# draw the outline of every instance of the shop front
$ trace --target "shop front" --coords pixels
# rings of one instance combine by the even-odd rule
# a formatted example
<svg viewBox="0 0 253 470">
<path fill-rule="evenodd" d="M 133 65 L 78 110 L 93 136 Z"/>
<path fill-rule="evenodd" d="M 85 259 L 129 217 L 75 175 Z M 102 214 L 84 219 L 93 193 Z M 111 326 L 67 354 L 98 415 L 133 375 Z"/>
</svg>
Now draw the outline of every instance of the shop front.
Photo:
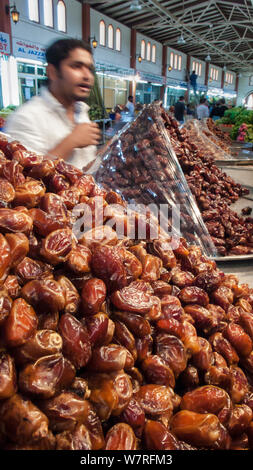
<svg viewBox="0 0 253 470">
<path fill-rule="evenodd" d="M 117 106 L 125 106 L 130 92 L 130 85 L 133 80 L 134 74 L 134 70 L 130 68 L 117 67 L 111 64 L 103 63 L 96 60 L 96 72 L 101 93 L 106 110 L 109 112 Z"/>
<path fill-rule="evenodd" d="M 6 103 L 5 94 L 9 95 L 8 74 L 9 73 L 6 73 L 8 69 L 10 53 L 10 38 L 9 34 L 2 32 L 0 32 L 0 72 L 1 76 L 0 81 L 0 107 L 2 108 L 6 106 L 10 103 Z"/>
<path fill-rule="evenodd" d="M 161 96 L 161 88 L 164 84 L 164 77 L 138 71 L 136 77 L 136 85 L 135 100 L 137 105 L 140 104 L 142 105 L 151 103 L 156 100 L 160 100 Z"/>
<path fill-rule="evenodd" d="M 174 106 L 177 101 L 178 101 L 180 96 L 185 96 L 186 93 L 188 89 L 187 82 L 185 82 L 178 80 L 174 79 L 174 80 L 167 81 L 166 86 L 164 101 L 164 104 L 165 108 L 169 108 L 170 106 Z"/>
<path fill-rule="evenodd" d="M 46 60 L 45 55 L 45 47 L 40 44 L 14 38 L 13 41 L 13 55 L 15 56 L 17 71 L 17 82 L 19 101 L 20 105 L 32 98 L 35 95 L 40 94 L 41 87 L 46 83 L 46 68 L 45 64 Z"/>
</svg>

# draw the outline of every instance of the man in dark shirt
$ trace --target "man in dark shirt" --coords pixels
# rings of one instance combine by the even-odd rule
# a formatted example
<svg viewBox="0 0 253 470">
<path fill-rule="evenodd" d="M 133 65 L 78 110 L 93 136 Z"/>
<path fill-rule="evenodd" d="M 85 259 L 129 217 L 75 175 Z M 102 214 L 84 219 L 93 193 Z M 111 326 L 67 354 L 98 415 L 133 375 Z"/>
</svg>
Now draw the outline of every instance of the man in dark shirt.
<svg viewBox="0 0 253 470">
<path fill-rule="evenodd" d="M 219 116 L 222 117 L 223 117 L 225 112 L 228 108 L 226 105 L 225 100 L 223 97 L 220 101 L 219 112 L 220 110 Z"/>
<path fill-rule="evenodd" d="M 191 75 L 190 76 L 190 83 L 193 89 L 195 95 L 196 95 L 197 85 L 197 80 L 198 76 L 195 71 L 196 70 L 192 71 Z"/>
<path fill-rule="evenodd" d="M 183 124 L 184 122 L 184 116 L 186 111 L 185 110 L 185 100 L 184 96 L 180 96 L 179 101 L 175 104 L 175 108 L 174 113 L 176 120 L 179 121 L 180 124 Z"/>
</svg>

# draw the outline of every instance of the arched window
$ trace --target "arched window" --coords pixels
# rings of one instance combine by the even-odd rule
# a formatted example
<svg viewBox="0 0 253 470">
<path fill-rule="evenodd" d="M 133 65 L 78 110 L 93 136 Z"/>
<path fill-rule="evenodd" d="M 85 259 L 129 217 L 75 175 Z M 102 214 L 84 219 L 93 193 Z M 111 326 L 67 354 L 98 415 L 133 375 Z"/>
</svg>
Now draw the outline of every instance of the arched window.
<svg viewBox="0 0 253 470">
<path fill-rule="evenodd" d="M 199 70 L 198 75 L 201 76 L 202 72 L 202 65 L 203 64 L 199 63 Z"/>
<path fill-rule="evenodd" d="M 106 44 L 106 36 L 105 23 L 102 19 L 99 24 L 99 43 L 101 46 L 105 46 Z"/>
<path fill-rule="evenodd" d="M 153 45 L 152 48 L 152 62 L 155 63 L 156 61 L 156 45 Z"/>
<path fill-rule="evenodd" d="M 121 32 L 120 28 L 117 28 L 116 31 L 116 49 L 117 51 L 121 51 Z"/>
<path fill-rule="evenodd" d="M 170 65 L 173 69 L 174 65 L 174 54 L 172 51 L 170 54 Z"/>
<path fill-rule="evenodd" d="M 112 25 L 110 24 L 108 27 L 108 47 L 112 49 L 113 49 L 114 45 L 114 29 Z"/>
<path fill-rule="evenodd" d="M 59 31 L 67 32 L 66 31 L 66 7 L 64 1 L 60 0 L 59 0 L 57 4 L 57 26 Z"/>
<path fill-rule="evenodd" d="M 182 57 L 180 54 L 178 57 L 178 70 L 181 71 L 182 69 Z"/>
<path fill-rule="evenodd" d="M 174 69 L 177 70 L 178 66 L 178 56 L 176 53 L 174 56 Z"/>
<path fill-rule="evenodd" d="M 145 40 L 142 40 L 141 43 L 141 58 L 144 59 L 145 59 L 145 51 L 146 47 Z"/>
<path fill-rule="evenodd" d="M 149 41 L 147 44 L 147 53 L 146 57 L 147 61 L 150 61 L 151 59 L 151 44 Z"/>
<path fill-rule="evenodd" d="M 39 22 L 39 9 L 38 0 L 28 0 L 28 9 L 29 19 L 32 21 Z"/>
<path fill-rule="evenodd" d="M 44 22 L 45 26 L 52 27 L 53 27 L 53 4 L 52 0 L 43 0 L 44 19 Z"/>
</svg>

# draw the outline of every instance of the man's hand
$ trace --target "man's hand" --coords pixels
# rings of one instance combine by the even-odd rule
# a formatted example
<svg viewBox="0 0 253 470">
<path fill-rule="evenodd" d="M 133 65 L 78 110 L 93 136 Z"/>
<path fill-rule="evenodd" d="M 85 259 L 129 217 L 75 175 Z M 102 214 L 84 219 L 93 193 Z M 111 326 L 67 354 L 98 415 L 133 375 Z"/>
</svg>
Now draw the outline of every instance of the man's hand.
<svg viewBox="0 0 253 470">
<path fill-rule="evenodd" d="M 91 145 L 98 145 L 101 139 L 101 133 L 99 128 L 97 124 L 95 123 L 80 123 L 82 124 L 77 124 L 73 130 L 70 136 L 72 142 L 73 148 L 82 148 Z"/>
</svg>

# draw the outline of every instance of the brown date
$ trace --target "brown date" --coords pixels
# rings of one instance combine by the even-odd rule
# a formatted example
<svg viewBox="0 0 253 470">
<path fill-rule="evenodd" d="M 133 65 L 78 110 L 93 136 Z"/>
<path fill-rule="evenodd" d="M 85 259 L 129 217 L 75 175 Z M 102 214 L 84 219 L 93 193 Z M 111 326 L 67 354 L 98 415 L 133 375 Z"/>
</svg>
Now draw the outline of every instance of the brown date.
<svg viewBox="0 0 253 470">
<path fill-rule="evenodd" d="M 90 391 L 88 387 L 88 381 L 85 379 L 81 377 L 77 377 L 77 375 L 74 380 L 68 388 L 68 391 L 74 393 L 79 396 L 79 397 L 84 399 L 88 399 L 90 395 Z"/>
<path fill-rule="evenodd" d="M 145 445 L 148 450 L 180 450 L 180 444 L 176 437 L 174 436 L 164 424 L 158 421 L 147 420 L 145 424 L 144 433 Z"/>
<path fill-rule="evenodd" d="M 80 243 L 93 251 L 96 247 L 101 246 L 114 246 L 118 243 L 118 239 L 116 231 L 111 228 L 111 227 L 107 225 L 103 225 L 92 229 L 86 232 L 79 240 Z M 107 256 L 108 251 L 103 251 L 104 255 Z"/>
<path fill-rule="evenodd" d="M 42 210 L 38 208 L 34 208 L 29 210 L 29 215 L 31 218 L 33 222 L 34 230 L 38 235 L 45 237 L 56 230 L 66 228 L 67 223 L 65 219 L 59 218 L 54 217 L 53 215 L 49 214 Z"/>
<path fill-rule="evenodd" d="M 115 342 L 119 343 L 122 347 L 123 346 L 130 351 L 134 358 L 135 360 L 137 356 L 137 353 L 135 343 L 135 339 L 133 335 L 129 330 L 125 324 L 117 320 L 113 322 L 115 326 L 114 336 Z"/>
<path fill-rule="evenodd" d="M 74 285 L 72 283 L 66 276 L 61 275 L 56 277 L 57 281 L 61 287 L 63 292 L 65 296 L 65 305 L 64 309 L 65 313 L 69 313 L 74 314 L 78 311 L 81 300 L 78 291 Z"/>
<path fill-rule="evenodd" d="M 169 417 L 172 415 L 173 410 L 173 406 L 172 397 L 173 393 L 171 388 L 161 385 L 151 384 L 141 386 L 139 390 L 134 397 L 138 402 L 146 414 L 154 416 L 165 415 Z"/>
<path fill-rule="evenodd" d="M 233 304 L 234 298 L 233 290 L 228 287 L 222 285 L 212 292 L 212 296 L 213 303 L 218 305 L 223 308 L 226 312 L 231 304 Z"/>
<path fill-rule="evenodd" d="M 239 404 L 241 405 L 235 405 L 232 412 L 231 416 L 227 425 L 227 428 L 229 432 L 232 437 L 240 436 L 242 433 L 247 432 L 248 427 L 250 424 L 252 420 L 253 413 L 250 407 L 244 404 Z"/>
<path fill-rule="evenodd" d="M 0 235 L 0 284 L 7 276 L 10 268 L 11 260 L 11 252 L 10 247 L 6 238 L 1 234 Z"/>
<path fill-rule="evenodd" d="M 36 330 L 34 334 L 21 346 L 15 348 L 14 353 L 15 360 L 18 365 L 36 361 L 38 359 L 45 356 L 56 354 L 61 352 L 63 344 L 60 334 L 55 331 L 47 329 L 43 329 L 41 330 Z"/>
<path fill-rule="evenodd" d="M 26 235 L 22 233 L 6 233 L 5 237 L 7 241 L 10 248 L 10 268 L 14 268 L 25 258 L 29 251 L 29 241 Z"/>
<path fill-rule="evenodd" d="M 45 185 L 41 180 L 37 180 L 29 177 L 27 177 L 24 182 L 15 186 L 15 197 L 12 203 L 16 206 L 23 205 L 29 208 L 35 207 L 39 204 L 40 200 L 45 193 L 46 189 Z"/>
<path fill-rule="evenodd" d="M 28 257 L 24 257 L 22 261 L 16 266 L 15 272 L 18 277 L 19 281 L 22 285 L 30 281 L 35 280 L 39 280 L 52 278 L 53 280 L 52 268 L 50 265 L 34 259 Z"/>
<path fill-rule="evenodd" d="M 171 283 L 181 288 L 192 286 L 192 285 L 194 282 L 195 277 L 191 272 L 183 271 L 177 268 L 175 268 L 172 270 L 172 274 Z"/>
<path fill-rule="evenodd" d="M 239 357 L 236 351 L 228 340 L 219 332 L 217 332 L 212 335 L 209 339 L 209 340 L 215 351 L 222 355 L 225 359 L 228 364 L 231 365 L 239 362 Z"/>
<path fill-rule="evenodd" d="M 147 335 L 147 336 L 139 338 L 136 338 L 135 344 L 136 343 L 137 359 L 140 363 L 141 362 L 146 359 L 146 358 L 152 354 L 153 344 L 153 339 L 152 335 Z"/>
<path fill-rule="evenodd" d="M 20 211 L 16 209 L 10 209 L 0 208 L 0 227 L 1 231 L 5 233 L 8 232 L 15 233 L 19 232 L 27 234 L 32 231 L 33 225 L 33 221 L 31 217 L 27 213 Z"/>
<path fill-rule="evenodd" d="M 77 244 L 71 251 L 68 257 L 67 261 L 67 265 L 69 269 L 75 273 L 79 274 L 91 272 L 89 271 L 91 270 L 90 265 L 92 256 L 91 252 L 88 247 L 85 246 L 80 244 Z"/>
<path fill-rule="evenodd" d="M 93 348 L 91 359 L 88 364 L 88 370 L 95 370 L 98 372 L 113 372 L 119 370 L 124 369 L 126 363 L 127 353 L 126 348 L 116 344 L 111 344 L 107 346 L 102 346 L 98 348 Z"/>
<path fill-rule="evenodd" d="M 143 431 L 145 423 L 145 414 L 143 410 L 137 401 L 133 398 L 131 398 L 131 399 L 127 406 L 123 411 L 118 417 L 119 421 L 127 423 L 133 429 L 135 434 L 137 438 L 141 438 Z"/>
<path fill-rule="evenodd" d="M 4 286 L 3 285 L 0 289 L 0 326 L 2 325 L 8 316 L 11 310 L 12 304 L 12 299 L 9 294 L 6 287 Z"/>
<path fill-rule="evenodd" d="M 221 284 L 224 278 L 224 273 L 221 272 L 217 270 L 218 271 L 208 271 L 200 273 L 196 276 L 194 283 L 196 286 L 204 290 L 208 293 L 209 293 L 218 288 Z"/>
<path fill-rule="evenodd" d="M 9 295 L 11 299 L 15 299 L 19 297 L 20 296 L 21 288 L 17 276 L 13 275 L 8 275 L 6 279 L 5 280 L 3 287 L 7 289 L 8 295 Z M 1 299 L 0 301 L 0 310 L 1 308 Z M 0 316 L 0 324 L 1 322 L 1 314 Z M 1 293 L 0 295 L 0 300 L 1 298 Z"/>
<path fill-rule="evenodd" d="M 149 383 L 157 384 L 162 385 L 169 386 L 174 388 L 175 384 L 175 379 L 173 371 L 170 367 L 162 358 L 157 355 L 152 355 L 146 359 L 141 363 L 141 368 L 145 376 Z"/>
<path fill-rule="evenodd" d="M 108 315 L 102 312 L 97 313 L 97 314 L 87 317 L 85 321 L 85 324 L 87 328 L 89 336 L 89 340 L 90 340 L 92 346 L 101 346 L 105 344 L 106 336 L 109 326 L 109 320 L 110 322 Z"/>
<path fill-rule="evenodd" d="M 21 445 L 25 445 L 29 442 L 37 442 L 44 438 L 48 435 L 48 420 L 44 413 L 28 399 L 16 394 L 8 399 L 1 402 L 0 407 L 0 412 L 1 424 L 4 434 L 10 441 Z"/>
<path fill-rule="evenodd" d="M 91 345 L 89 337 L 88 332 L 84 325 L 72 315 L 68 313 L 61 316 L 59 323 L 59 331 L 61 335 L 63 342 L 63 353 L 74 365 L 78 369 L 86 366 L 91 357 Z"/>
<path fill-rule="evenodd" d="M 193 389 L 194 389 L 200 385 L 200 381 L 198 369 L 195 367 L 191 365 L 187 365 L 186 369 L 180 374 L 179 380 L 180 384 L 183 388 L 185 391 L 189 391 Z"/>
<path fill-rule="evenodd" d="M 59 283 L 52 279 L 45 279 L 41 280 L 33 280 L 25 284 L 21 291 L 21 296 L 29 303 L 34 306 L 39 313 L 42 312 L 47 313 L 47 311 L 50 312 L 60 311 L 64 309 L 65 305 L 65 296 Z"/>
<path fill-rule="evenodd" d="M 0 178 L 0 201 L 5 203 L 9 203 L 12 202 L 15 196 L 15 190 L 12 184 L 7 180 L 3 178 Z"/>
<path fill-rule="evenodd" d="M 92 315 L 98 313 L 101 309 L 101 307 L 106 298 L 106 286 L 103 280 L 96 278 L 90 278 L 84 285 L 82 289 L 81 296 L 81 303 L 82 311 L 84 315 Z"/>
<path fill-rule="evenodd" d="M 128 424 L 124 423 L 119 423 L 110 428 L 106 435 L 105 440 L 105 450 L 137 450 L 137 441 L 133 430 Z"/>
<path fill-rule="evenodd" d="M 47 329 L 51 330 L 56 331 L 58 330 L 59 316 L 59 312 L 53 311 L 55 312 L 43 313 L 39 314 L 38 317 L 38 329 Z"/>
<path fill-rule="evenodd" d="M 93 405 L 96 412 L 98 416 L 101 421 L 105 421 L 109 419 L 111 415 L 113 410 L 117 408 L 119 399 L 114 383 L 113 379 L 109 380 L 108 381 L 108 377 L 101 377 L 98 383 L 92 384 L 90 381 L 89 376 L 88 379 L 89 387 L 91 390 L 91 392 L 89 400 Z"/>
<path fill-rule="evenodd" d="M 118 289 L 120 289 L 127 285 L 127 273 L 121 254 L 121 250 L 118 248 L 105 245 L 103 246 L 97 246 L 93 250 L 91 263 L 91 267 L 93 272 L 95 276 L 103 280 L 109 292 L 112 292 Z"/>
<path fill-rule="evenodd" d="M 133 313 L 121 311 L 115 311 L 114 314 L 116 318 L 126 325 L 129 330 L 136 336 L 140 338 L 150 335 L 151 331 L 151 327 L 149 321 L 144 318 L 140 315 Z"/>
<path fill-rule="evenodd" d="M 192 362 L 198 369 L 203 370 L 208 370 L 211 365 L 212 365 L 213 361 L 213 354 L 211 345 L 207 339 L 200 337 L 199 336 L 200 351 L 193 353 L 192 360 Z"/>
<path fill-rule="evenodd" d="M 247 394 L 249 389 L 249 386 L 248 381 L 243 371 L 240 367 L 234 366 L 230 366 L 230 371 L 232 378 L 232 383 L 231 388 L 229 391 L 229 393 L 234 404 L 235 403 L 239 403 L 243 401 Z"/>
<path fill-rule="evenodd" d="M 149 284 L 144 281 L 133 281 L 130 285 L 114 292 L 111 296 L 112 302 L 118 309 L 141 314 L 145 314 L 149 312 L 153 305 L 152 297 L 150 294 L 150 288 Z"/>
<path fill-rule="evenodd" d="M 224 390 L 218 387 L 211 385 L 205 385 L 188 392 L 183 396 L 179 407 L 183 410 L 193 411 L 197 413 L 209 413 L 217 415 L 221 423 L 223 424 L 227 423 L 230 417 L 232 410 L 232 403 L 228 393 Z"/>
<path fill-rule="evenodd" d="M 171 429 L 178 439 L 182 440 L 190 444 L 201 448 L 222 449 L 226 450 L 229 449 L 230 443 L 230 438 L 228 433 L 225 428 L 221 424 L 217 416 L 210 413 L 206 413 L 204 414 L 186 410 L 181 410 L 172 417 L 171 424 Z"/>
<path fill-rule="evenodd" d="M 154 295 L 162 299 L 163 296 L 172 294 L 171 293 L 171 286 L 166 282 L 162 280 L 158 280 L 156 281 L 152 281 L 151 284 L 152 288 L 154 292 Z"/>
<path fill-rule="evenodd" d="M 172 268 L 176 266 L 176 258 L 171 247 L 171 243 L 165 240 L 154 240 L 152 246 L 152 252 L 161 259 L 165 268 Z"/>
<path fill-rule="evenodd" d="M 197 304 L 204 307 L 208 305 L 209 301 L 209 299 L 208 294 L 202 289 L 194 286 L 190 286 L 182 289 L 179 295 L 179 298 L 182 303 L 187 304 Z"/>
<path fill-rule="evenodd" d="M 223 331 L 223 334 L 235 349 L 240 356 L 247 356 L 251 353 L 252 349 L 252 341 L 248 334 L 246 333 L 245 332 L 241 326 L 235 323 L 229 323 Z"/>
<path fill-rule="evenodd" d="M 0 354 L 0 400 L 7 399 L 9 398 L 17 392 L 17 387 L 16 372 L 14 359 L 8 354 L 2 351 Z"/>
<path fill-rule="evenodd" d="M 75 430 L 71 431 L 64 431 L 56 435 L 56 450 L 72 450 L 70 451 L 77 450 L 92 450 L 92 445 L 90 437 L 89 432 L 85 425 L 81 424 L 76 424 Z"/>
<path fill-rule="evenodd" d="M 186 305 L 184 308 L 185 313 L 190 314 L 194 321 L 194 324 L 197 329 L 197 330 L 201 330 L 206 334 L 210 333 L 217 325 L 217 321 L 216 319 L 208 309 L 199 305 L 191 304 L 193 305 Z"/>
<path fill-rule="evenodd" d="M 51 232 L 42 242 L 42 246 L 40 252 L 41 256 L 45 258 L 50 264 L 56 265 L 62 262 L 66 261 L 74 245 L 74 240 L 72 232 L 70 229 L 61 229 Z"/>
<path fill-rule="evenodd" d="M 67 222 L 68 217 L 67 213 L 67 209 L 61 197 L 58 195 L 54 193 L 47 192 L 40 200 L 40 204 L 39 205 L 40 209 L 41 209 L 48 214 L 56 218 Z"/>
<path fill-rule="evenodd" d="M 181 340 L 175 336 L 164 333 L 159 333 L 156 338 L 156 354 L 162 358 L 169 365 L 173 371 L 176 379 L 180 373 L 186 368 L 187 364 L 187 357 L 185 348 Z"/>
<path fill-rule="evenodd" d="M 37 327 L 38 323 L 38 319 L 36 314 L 32 306 L 27 303 L 24 299 L 20 298 L 14 300 L 12 305 L 11 310 L 6 320 L 4 325 L 5 333 L 5 340 L 8 346 L 12 347 L 16 347 L 21 345 L 25 343 L 28 338 L 33 334 Z"/>
<path fill-rule="evenodd" d="M 36 362 L 29 364 L 22 369 L 19 374 L 19 388 L 21 392 L 28 396 L 31 396 L 38 399 L 43 398 L 43 399 L 50 398 L 61 391 L 62 389 L 68 387 L 73 382 L 75 375 L 75 369 L 72 363 L 62 356 L 62 354 L 55 354 L 39 358 Z"/>
</svg>

